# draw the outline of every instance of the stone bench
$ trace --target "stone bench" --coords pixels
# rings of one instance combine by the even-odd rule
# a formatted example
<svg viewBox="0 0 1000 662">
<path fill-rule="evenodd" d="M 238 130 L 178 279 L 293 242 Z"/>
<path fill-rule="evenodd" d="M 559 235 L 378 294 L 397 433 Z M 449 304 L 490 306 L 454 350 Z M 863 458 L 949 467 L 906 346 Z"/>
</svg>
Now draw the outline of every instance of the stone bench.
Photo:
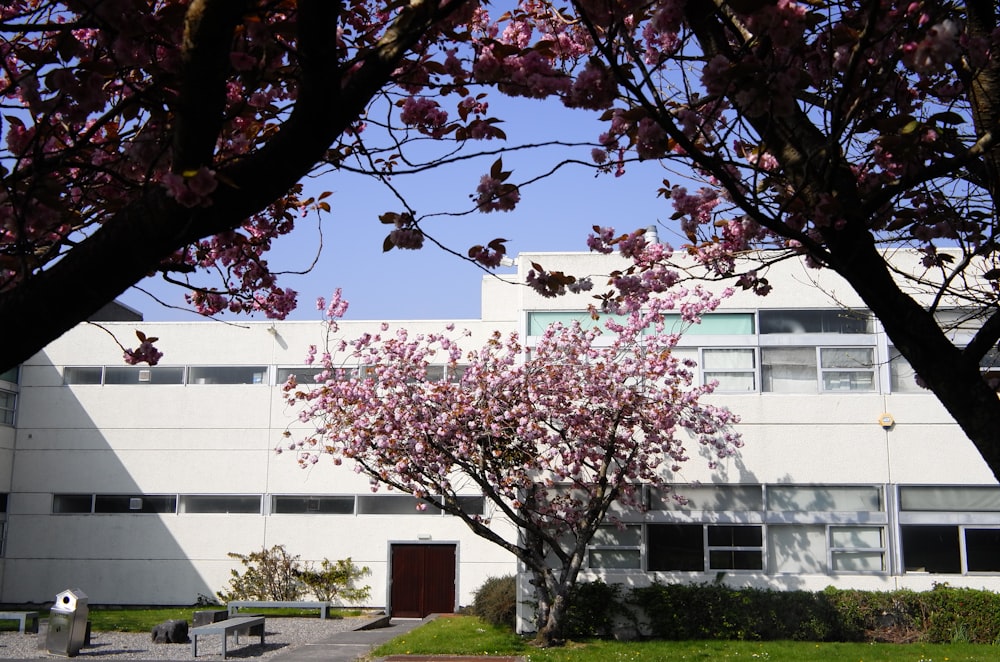
<svg viewBox="0 0 1000 662">
<path fill-rule="evenodd" d="M 227 639 L 230 634 L 234 635 L 235 643 L 239 644 L 239 630 L 260 625 L 260 644 L 263 649 L 265 642 L 265 617 L 236 617 L 214 623 L 193 628 L 188 633 L 191 639 L 192 656 L 197 657 L 198 636 L 222 634 L 222 656 L 225 660 L 227 656 Z"/>
<path fill-rule="evenodd" d="M 23 635 L 26 631 L 34 633 L 38 632 L 39 611 L 18 611 L 16 612 L 0 612 L 0 620 L 15 620 L 19 621 L 19 632 Z"/>
<path fill-rule="evenodd" d="M 244 608 L 254 609 L 269 608 L 319 609 L 321 618 L 326 619 L 328 615 L 329 603 L 318 601 L 261 601 L 245 600 L 243 601 L 232 601 L 227 604 L 229 616 L 232 617 L 237 614 L 239 609 Z"/>
</svg>

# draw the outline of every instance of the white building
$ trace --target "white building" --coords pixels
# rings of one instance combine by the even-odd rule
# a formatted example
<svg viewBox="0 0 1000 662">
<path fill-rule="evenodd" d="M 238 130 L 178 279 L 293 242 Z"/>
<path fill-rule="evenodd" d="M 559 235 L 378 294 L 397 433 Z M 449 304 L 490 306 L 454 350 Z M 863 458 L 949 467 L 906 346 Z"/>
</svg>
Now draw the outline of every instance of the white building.
<svg viewBox="0 0 1000 662">
<path fill-rule="evenodd" d="M 415 509 L 412 497 L 371 491 L 367 479 L 326 461 L 302 471 L 291 456 L 274 454 L 285 430 L 304 430 L 283 403 L 280 386 L 289 372 L 302 373 L 307 346 L 324 342 L 320 322 L 199 322 L 138 324 L 166 354 L 156 368 L 126 366 L 108 331 L 133 346 L 135 321 L 80 325 L 0 381 L 0 505 L 5 506 L 0 574 L 0 603 L 38 603 L 69 587 L 81 587 L 94 604 L 189 604 L 226 586 L 233 563 L 228 552 L 246 553 L 279 544 L 306 560 L 347 558 L 371 568 L 372 606 L 388 606 L 396 616 L 419 615 L 467 604 L 484 578 L 515 572 L 512 556 L 471 534 L 457 518 Z M 926 589 L 943 580 L 954 586 L 1000 588 L 1000 488 L 983 460 L 933 396 L 921 390 L 851 290 L 831 275 L 788 261 L 767 275 L 776 288 L 766 299 L 740 292 L 683 337 L 681 351 L 697 359 L 701 379 L 720 382 L 713 400 L 738 412 L 745 445 L 739 457 L 712 471 L 694 457 L 681 472 L 689 504 L 682 508 L 650 490 L 647 511 L 628 515 L 626 528 L 603 531 L 593 543 L 585 575 L 611 581 L 712 581 L 722 572 L 728 584 L 817 589 L 830 585 L 871 589 Z M 484 279 L 482 319 L 455 321 L 473 332 L 469 347 L 477 346 L 494 330 L 520 330 L 529 340 L 553 320 L 585 319 L 589 295 L 544 299 L 526 288 L 490 278 Z M 582 254 L 533 254 L 520 257 L 520 283 L 531 263 L 579 275 L 609 273 L 616 258 Z M 341 335 L 349 338 L 378 328 L 378 322 L 344 322 Z M 441 331 L 445 321 L 396 321 L 410 330 Z"/>
</svg>

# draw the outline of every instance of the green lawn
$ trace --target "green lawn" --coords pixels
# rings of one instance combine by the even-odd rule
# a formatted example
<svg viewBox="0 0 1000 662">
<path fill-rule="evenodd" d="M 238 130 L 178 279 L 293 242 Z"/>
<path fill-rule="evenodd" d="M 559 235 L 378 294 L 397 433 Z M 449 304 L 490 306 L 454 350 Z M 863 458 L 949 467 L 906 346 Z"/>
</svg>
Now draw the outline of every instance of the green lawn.
<svg viewBox="0 0 1000 662">
<path fill-rule="evenodd" d="M 564 648 L 538 649 L 508 631 L 493 627 L 474 617 L 461 616 L 440 618 L 391 641 L 375 650 L 372 657 L 400 654 L 521 655 L 533 662 L 615 662 L 679 660 L 722 660 L 790 662 L 950 662 L 970 661 L 993 662 L 1000 658 L 1000 647 L 968 644 L 876 644 L 854 643 L 703 641 L 672 642 L 656 641 L 627 643 L 610 641 L 569 642 Z"/>
</svg>

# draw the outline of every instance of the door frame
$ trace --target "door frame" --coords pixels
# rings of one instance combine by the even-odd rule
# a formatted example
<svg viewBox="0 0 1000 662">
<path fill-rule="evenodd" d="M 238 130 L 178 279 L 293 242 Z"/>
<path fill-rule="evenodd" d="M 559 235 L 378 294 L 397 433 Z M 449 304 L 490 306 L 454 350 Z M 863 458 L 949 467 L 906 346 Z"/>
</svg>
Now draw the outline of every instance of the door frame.
<svg viewBox="0 0 1000 662">
<path fill-rule="evenodd" d="M 460 606 L 459 602 L 460 588 L 459 578 L 461 571 L 461 542 L 456 540 L 400 539 L 387 541 L 386 552 L 386 563 L 387 571 L 385 589 L 385 595 L 386 613 L 391 616 L 393 610 L 392 599 L 393 577 L 393 547 L 397 545 L 404 545 L 411 546 L 415 545 L 428 546 L 453 546 L 455 550 L 455 570 L 453 604 L 453 610 L 456 614 Z"/>
</svg>

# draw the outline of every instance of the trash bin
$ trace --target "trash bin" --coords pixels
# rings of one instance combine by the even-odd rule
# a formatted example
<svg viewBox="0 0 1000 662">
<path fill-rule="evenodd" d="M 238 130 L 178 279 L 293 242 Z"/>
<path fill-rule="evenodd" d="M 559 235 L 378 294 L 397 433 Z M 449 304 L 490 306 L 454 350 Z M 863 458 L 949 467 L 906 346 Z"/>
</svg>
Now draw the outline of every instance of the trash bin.
<svg viewBox="0 0 1000 662">
<path fill-rule="evenodd" d="M 50 611 L 46 639 L 46 648 L 49 653 L 69 657 L 76 656 L 85 642 L 87 622 L 89 613 L 87 596 L 79 589 L 67 589 L 56 596 L 55 602 Z"/>
</svg>

